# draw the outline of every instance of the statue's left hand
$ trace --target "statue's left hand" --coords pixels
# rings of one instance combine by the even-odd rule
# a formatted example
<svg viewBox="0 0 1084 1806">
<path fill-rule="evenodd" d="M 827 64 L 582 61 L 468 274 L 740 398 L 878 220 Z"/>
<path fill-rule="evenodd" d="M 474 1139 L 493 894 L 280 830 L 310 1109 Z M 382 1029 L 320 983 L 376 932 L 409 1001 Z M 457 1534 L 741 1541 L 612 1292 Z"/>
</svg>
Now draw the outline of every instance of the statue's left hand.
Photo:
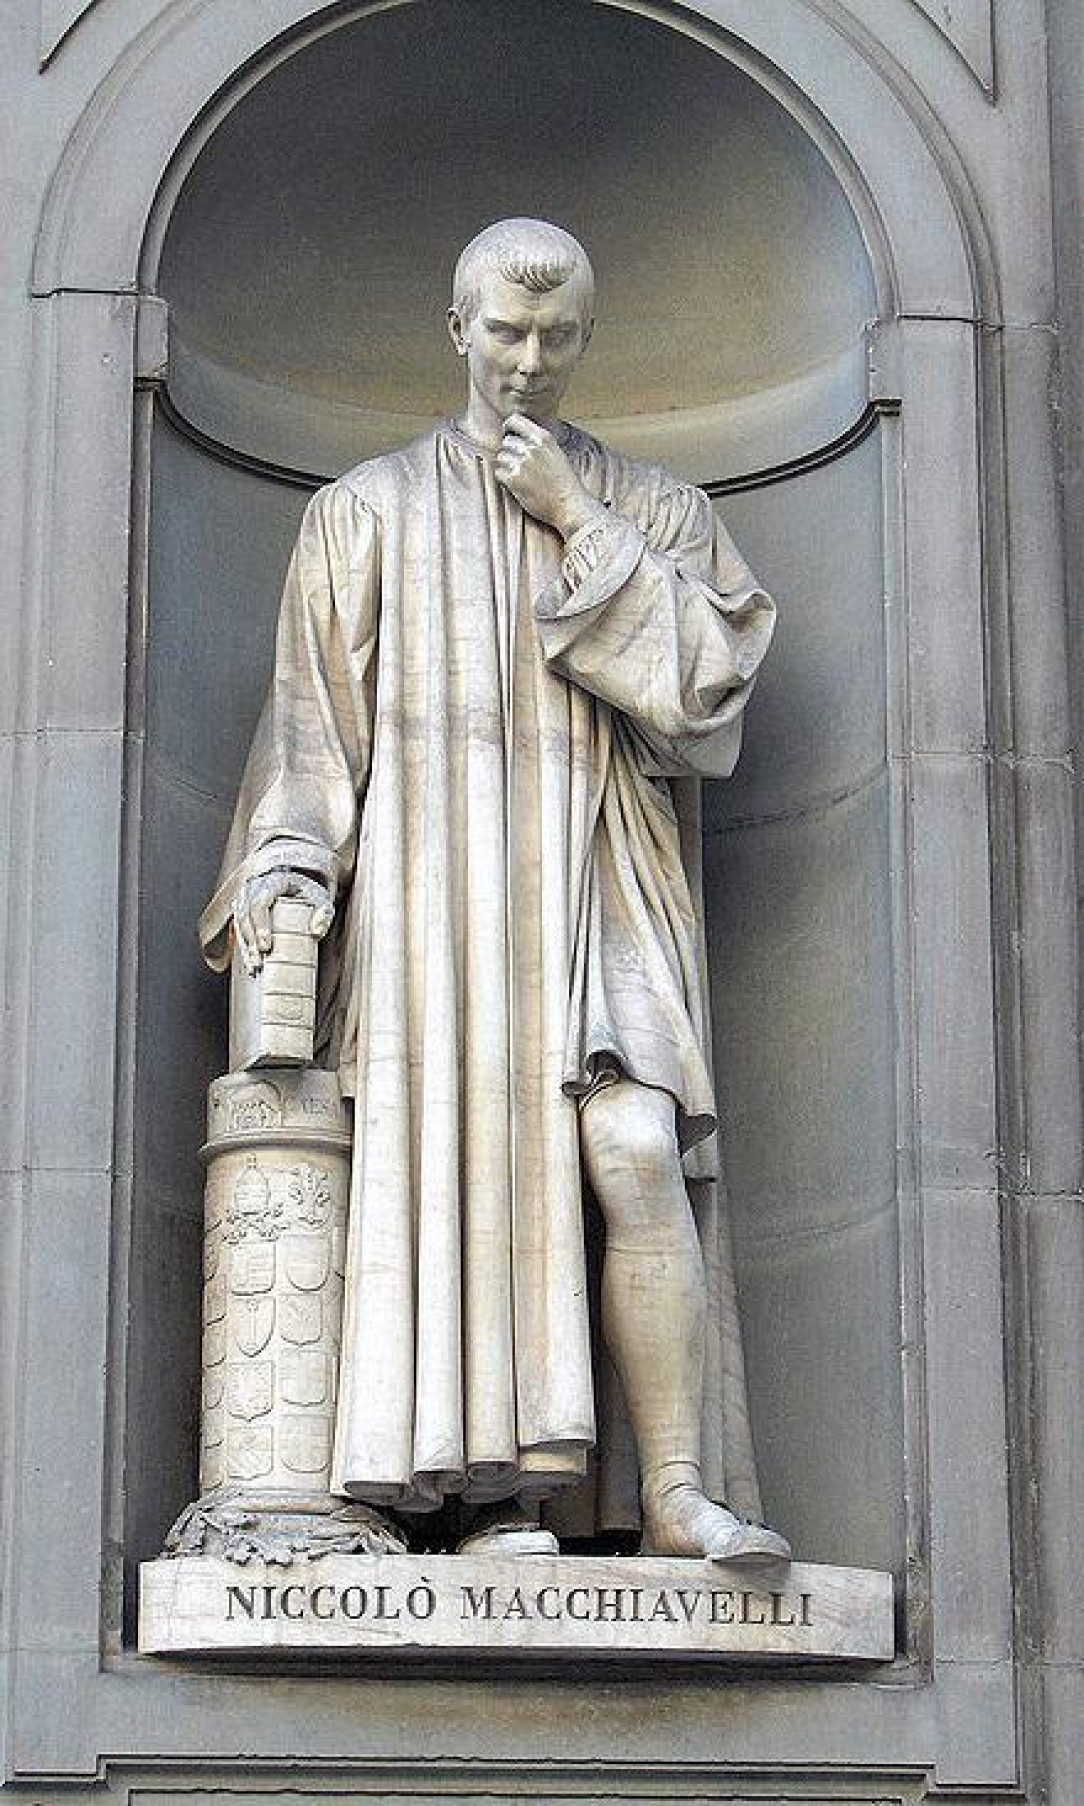
<svg viewBox="0 0 1084 1806">
<path fill-rule="evenodd" d="M 507 419 L 495 467 L 496 479 L 517 499 L 525 510 L 537 519 L 555 527 L 566 539 L 595 518 L 606 518 L 606 511 L 601 503 L 586 490 L 560 444 L 547 429 L 523 415 L 516 413 Z"/>
</svg>

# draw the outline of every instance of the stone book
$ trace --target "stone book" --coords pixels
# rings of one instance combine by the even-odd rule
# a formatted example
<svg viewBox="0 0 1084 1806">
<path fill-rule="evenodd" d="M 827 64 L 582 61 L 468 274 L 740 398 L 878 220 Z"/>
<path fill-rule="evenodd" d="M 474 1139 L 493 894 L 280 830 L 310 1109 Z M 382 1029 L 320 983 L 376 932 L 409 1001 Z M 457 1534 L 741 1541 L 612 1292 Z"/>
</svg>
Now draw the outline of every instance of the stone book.
<svg viewBox="0 0 1084 1806">
<path fill-rule="evenodd" d="M 231 1069 L 237 1071 L 272 1066 L 302 1066 L 313 1062 L 318 942 L 309 931 L 313 905 L 306 901 L 283 897 L 272 908 L 273 946 L 256 973 L 248 973 L 236 948 L 231 966 Z"/>
</svg>

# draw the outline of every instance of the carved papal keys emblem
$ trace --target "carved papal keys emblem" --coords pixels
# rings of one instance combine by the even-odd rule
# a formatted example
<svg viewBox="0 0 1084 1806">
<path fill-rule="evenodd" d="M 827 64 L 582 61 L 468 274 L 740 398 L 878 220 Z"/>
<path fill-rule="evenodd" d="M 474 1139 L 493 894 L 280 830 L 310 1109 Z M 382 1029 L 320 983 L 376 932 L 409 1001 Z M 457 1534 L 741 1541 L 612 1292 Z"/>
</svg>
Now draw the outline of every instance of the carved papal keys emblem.
<svg viewBox="0 0 1084 1806">
<path fill-rule="evenodd" d="M 225 1240 L 235 1244 L 252 1235 L 271 1239 L 279 1234 L 284 1213 L 284 1202 L 274 1195 L 271 1184 L 266 1174 L 260 1170 L 256 1156 L 251 1156 L 236 1181 L 226 1212 Z"/>
</svg>

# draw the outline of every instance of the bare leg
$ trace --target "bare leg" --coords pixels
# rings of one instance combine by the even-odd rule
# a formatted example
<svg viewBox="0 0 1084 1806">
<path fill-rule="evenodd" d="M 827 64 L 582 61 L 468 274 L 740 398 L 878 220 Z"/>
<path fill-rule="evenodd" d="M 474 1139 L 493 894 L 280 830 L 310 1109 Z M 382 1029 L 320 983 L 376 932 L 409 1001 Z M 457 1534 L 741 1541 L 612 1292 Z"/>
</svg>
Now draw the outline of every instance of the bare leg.
<svg viewBox="0 0 1084 1806">
<path fill-rule="evenodd" d="M 623 1079 L 598 1092 L 583 1108 L 581 1135 L 586 1168 L 607 1225 L 602 1289 L 603 1333 L 624 1388 L 640 1459 L 646 1549 L 663 1553 L 762 1562 L 789 1559 L 786 1541 L 760 1526 L 749 1526 L 704 1495 L 701 1472 L 700 1417 L 704 1359 L 706 1298 L 703 1261 L 680 1164 L 673 1100 L 664 1092 Z"/>
</svg>

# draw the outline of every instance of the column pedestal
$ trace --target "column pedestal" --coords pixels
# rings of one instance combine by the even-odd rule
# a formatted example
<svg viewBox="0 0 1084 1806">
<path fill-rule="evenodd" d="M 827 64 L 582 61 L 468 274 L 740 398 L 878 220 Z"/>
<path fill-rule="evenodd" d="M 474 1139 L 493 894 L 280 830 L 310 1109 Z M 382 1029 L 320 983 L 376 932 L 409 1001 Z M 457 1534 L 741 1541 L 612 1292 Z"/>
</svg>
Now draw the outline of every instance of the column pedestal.
<svg viewBox="0 0 1084 1806">
<path fill-rule="evenodd" d="M 330 1480 L 340 1345 L 351 1142 L 349 1122 L 335 1074 L 309 1067 L 233 1072 L 214 1081 L 209 1089 L 204 1259 L 200 1498 L 183 1512 L 166 1539 L 166 1556 L 210 1555 L 234 1561 L 284 1562 L 325 1553 L 389 1553 L 405 1546 L 373 1510 L 331 1494 Z"/>
</svg>

